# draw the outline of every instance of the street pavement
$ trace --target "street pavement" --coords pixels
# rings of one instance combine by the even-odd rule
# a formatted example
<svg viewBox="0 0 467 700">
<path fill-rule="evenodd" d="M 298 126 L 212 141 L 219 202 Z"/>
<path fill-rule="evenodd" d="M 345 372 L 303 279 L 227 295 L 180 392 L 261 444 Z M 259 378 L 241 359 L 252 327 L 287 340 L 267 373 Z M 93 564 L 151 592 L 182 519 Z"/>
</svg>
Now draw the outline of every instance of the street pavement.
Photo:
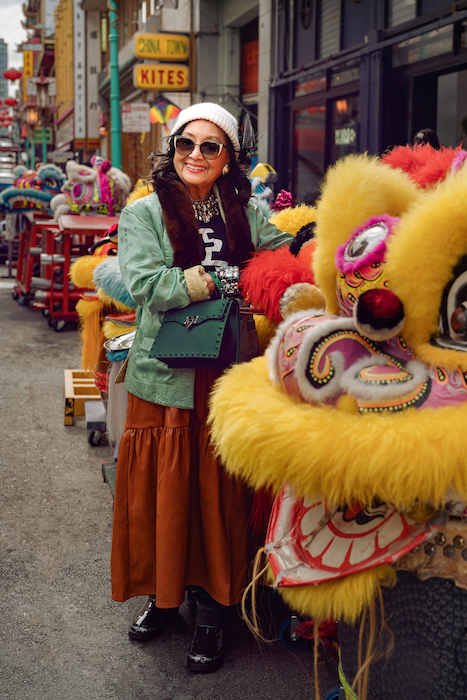
<svg viewBox="0 0 467 700">
<path fill-rule="evenodd" d="M 110 600 L 110 556 L 112 521 L 112 495 L 102 477 L 101 462 L 113 460 L 108 446 L 90 447 L 83 417 L 77 417 L 73 426 L 64 426 L 64 370 L 80 367 L 80 342 L 75 327 L 54 333 L 38 310 L 18 305 L 12 298 L 12 279 L 5 278 L 7 268 L 0 266 L 0 503 L 0 700 L 246 700 L 314 700 L 315 692 L 313 673 L 313 645 L 300 652 L 285 649 L 277 640 L 265 645 L 254 640 L 235 608 L 229 611 L 226 660 L 222 668 L 214 674 L 194 674 L 186 670 L 186 656 L 194 625 L 184 604 L 176 621 L 159 638 L 147 643 L 129 642 L 127 628 L 144 600 L 138 597 L 121 604 Z M 322 699 L 338 681 L 336 669 L 322 656 L 319 663 L 319 681 Z M 287 612 L 272 595 L 270 613 L 264 613 L 264 620 L 279 626 L 287 616 Z"/>
</svg>

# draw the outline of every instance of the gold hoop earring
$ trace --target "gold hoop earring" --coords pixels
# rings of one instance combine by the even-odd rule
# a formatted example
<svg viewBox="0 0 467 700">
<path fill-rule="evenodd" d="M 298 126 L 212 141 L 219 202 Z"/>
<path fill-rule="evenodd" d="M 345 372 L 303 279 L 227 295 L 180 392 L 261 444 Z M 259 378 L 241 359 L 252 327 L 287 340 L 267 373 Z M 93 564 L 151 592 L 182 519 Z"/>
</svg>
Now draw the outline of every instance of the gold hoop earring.
<svg viewBox="0 0 467 700">
<path fill-rule="evenodd" d="M 230 169 L 228 164 L 225 164 L 222 170 L 222 173 L 224 176 L 227 175 Z"/>
</svg>

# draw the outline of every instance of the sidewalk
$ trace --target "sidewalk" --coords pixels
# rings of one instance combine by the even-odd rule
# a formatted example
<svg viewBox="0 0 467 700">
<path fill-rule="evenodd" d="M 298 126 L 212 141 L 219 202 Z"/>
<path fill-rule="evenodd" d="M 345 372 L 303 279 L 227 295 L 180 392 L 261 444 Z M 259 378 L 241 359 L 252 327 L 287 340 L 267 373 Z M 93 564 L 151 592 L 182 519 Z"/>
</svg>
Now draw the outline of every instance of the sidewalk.
<svg viewBox="0 0 467 700">
<path fill-rule="evenodd" d="M 186 671 L 185 662 L 193 626 L 184 605 L 179 616 L 160 638 L 145 644 L 128 640 L 127 628 L 144 599 L 133 599 L 122 604 L 111 601 L 109 568 L 112 521 L 112 499 L 109 486 L 102 481 L 101 463 L 113 459 L 106 446 L 90 447 L 83 417 L 76 419 L 73 426 L 64 427 L 63 370 L 80 367 L 79 335 L 67 328 L 58 334 L 50 329 L 40 312 L 19 305 L 11 297 L 10 280 L 0 279 L 0 337 L 2 352 L 0 375 L 0 609 L 1 615 L 0 700 L 246 700 L 314 700 L 313 645 L 300 652 L 288 651 L 277 642 L 259 646 L 235 613 L 227 635 L 228 644 L 225 665 L 214 675 L 197 675 Z M 336 671 L 323 660 L 320 665 L 321 698 L 338 682 Z M 6 267 L 0 265 L 0 275 L 7 275 Z"/>
</svg>

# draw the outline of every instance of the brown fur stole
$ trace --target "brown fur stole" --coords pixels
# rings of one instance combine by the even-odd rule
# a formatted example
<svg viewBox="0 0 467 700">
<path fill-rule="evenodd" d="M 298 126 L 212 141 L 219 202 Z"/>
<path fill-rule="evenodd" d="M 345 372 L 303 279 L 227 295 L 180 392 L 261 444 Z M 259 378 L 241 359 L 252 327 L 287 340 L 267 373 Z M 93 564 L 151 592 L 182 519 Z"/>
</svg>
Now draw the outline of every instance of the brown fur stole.
<svg viewBox="0 0 467 700">
<path fill-rule="evenodd" d="M 168 236 L 174 251 L 174 267 L 189 268 L 201 263 L 204 256 L 204 249 L 199 231 L 199 223 L 195 218 L 188 190 L 181 182 L 163 179 L 157 183 L 156 191 L 162 207 L 164 222 Z M 219 178 L 216 183 L 219 191 L 226 222 L 226 232 L 229 252 L 228 261 L 230 265 L 240 265 L 250 258 L 254 248 L 251 238 L 249 223 L 243 208 L 232 185 L 223 178 Z"/>
</svg>

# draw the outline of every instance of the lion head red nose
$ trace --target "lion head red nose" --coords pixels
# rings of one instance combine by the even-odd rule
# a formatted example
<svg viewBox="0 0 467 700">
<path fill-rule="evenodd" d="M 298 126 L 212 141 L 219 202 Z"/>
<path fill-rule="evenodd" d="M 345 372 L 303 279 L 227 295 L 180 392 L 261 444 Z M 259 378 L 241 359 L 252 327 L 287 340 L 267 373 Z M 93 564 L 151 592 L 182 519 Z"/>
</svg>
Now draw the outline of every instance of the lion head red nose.
<svg viewBox="0 0 467 700">
<path fill-rule="evenodd" d="M 405 319 L 403 305 L 399 298 L 389 289 L 383 288 L 381 289 L 372 289 L 362 294 L 358 299 L 354 307 L 354 319 L 358 329 L 361 333 L 370 338 L 376 340 L 385 340 L 398 334 L 402 329 Z"/>
</svg>

